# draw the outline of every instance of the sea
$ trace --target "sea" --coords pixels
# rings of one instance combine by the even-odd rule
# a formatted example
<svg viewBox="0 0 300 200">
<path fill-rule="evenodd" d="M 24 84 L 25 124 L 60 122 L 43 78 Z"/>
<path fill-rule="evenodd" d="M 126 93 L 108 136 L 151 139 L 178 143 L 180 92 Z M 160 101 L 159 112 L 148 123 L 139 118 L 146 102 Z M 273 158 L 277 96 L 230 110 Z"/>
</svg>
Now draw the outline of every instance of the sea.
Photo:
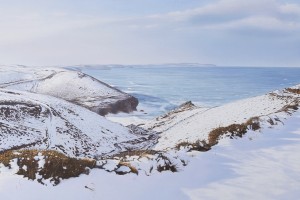
<svg viewBox="0 0 300 200">
<path fill-rule="evenodd" d="M 130 66 L 116 65 L 94 66 L 80 66 L 75 68 L 127 93 L 139 99 L 138 111 L 128 114 L 119 114 L 120 117 L 129 116 L 134 116 L 140 118 L 150 119 L 165 113 L 175 108 L 184 102 L 191 101 L 196 105 L 204 107 L 212 107 L 217 106 L 245 98 L 261 95 L 274 90 L 286 88 L 300 83 L 300 68 L 278 67 L 237 67 L 215 66 L 204 66 L 184 64 L 166 65 L 138 65 Z"/>
</svg>

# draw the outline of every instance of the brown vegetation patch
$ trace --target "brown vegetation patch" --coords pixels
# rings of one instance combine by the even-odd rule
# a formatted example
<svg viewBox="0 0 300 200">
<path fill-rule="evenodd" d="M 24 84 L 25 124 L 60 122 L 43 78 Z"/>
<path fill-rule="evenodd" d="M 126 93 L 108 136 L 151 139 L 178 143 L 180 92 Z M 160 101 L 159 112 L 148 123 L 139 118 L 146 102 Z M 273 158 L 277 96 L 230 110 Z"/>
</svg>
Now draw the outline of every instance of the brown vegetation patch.
<svg viewBox="0 0 300 200">
<path fill-rule="evenodd" d="M 118 168 L 122 166 L 126 166 L 126 167 L 130 168 L 131 172 L 130 170 L 130 173 L 133 173 L 138 175 L 138 170 L 128 162 L 121 162 L 118 164 Z M 124 175 L 125 174 L 116 171 L 116 173 L 120 175 Z"/>
<path fill-rule="evenodd" d="M 190 150 L 187 151 L 198 151 L 205 152 L 210 150 L 211 148 L 211 146 L 207 144 L 207 142 L 203 140 L 204 141 L 197 141 L 193 143 L 187 142 L 189 141 L 182 142 L 176 145 L 175 148 L 175 149 L 180 150 L 181 147 L 186 147 Z"/>
<path fill-rule="evenodd" d="M 7 167 L 11 168 L 10 164 L 11 160 L 12 160 L 17 156 L 15 155 L 14 155 L 12 151 L 7 151 L 0 153 L 0 163 L 1 163 L 6 167 Z"/>
<path fill-rule="evenodd" d="M 285 90 L 291 93 L 298 94 L 300 94 L 300 89 L 286 88 Z"/>
<path fill-rule="evenodd" d="M 156 160 L 158 163 L 161 159 L 163 163 L 164 164 L 159 164 L 157 167 L 157 171 L 160 172 L 167 171 L 176 172 L 178 171 L 177 168 L 176 164 L 173 164 L 168 157 L 164 156 L 163 154 L 159 154 L 158 158 Z"/>
<path fill-rule="evenodd" d="M 293 113 L 294 111 L 298 110 L 299 104 L 298 106 L 298 102 L 295 102 L 284 106 L 283 108 L 278 111 L 279 112 L 285 112 L 289 114 Z"/>
<path fill-rule="evenodd" d="M 117 154 L 115 154 L 111 156 L 108 157 L 114 158 L 112 157 L 124 158 L 128 156 L 129 157 L 133 156 L 144 157 L 148 155 L 153 155 L 158 153 L 158 151 L 152 150 L 131 150 L 127 151 L 124 151 Z"/>
<path fill-rule="evenodd" d="M 221 137 L 226 135 L 227 136 L 231 138 L 240 137 L 241 137 L 249 130 L 253 130 L 255 131 L 260 129 L 261 127 L 260 126 L 259 117 L 251 117 L 247 122 L 240 124 L 232 124 L 228 126 L 224 127 L 220 127 L 215 129 L 210 132 L 208 138 L 208 142 L 204 141 L 197 141 L 193 143 L 186 141 L 188 142 L 182 142 L 176 145 L 175 147 L 178 151 L 181 147 L 185 147 L 189 148 L 188 152 L 193 150 L 198 151 L 205 152 L 210 150 L 212 146 L 216 145 L 221 138 Z"/>
<path fill-rule="evenodd" d="M 209 133 L 208 141 L 208 145 L 211 146 L 218 144 L 219 139 L 223 136 L 227 134 L 231 134 L 228 136 L 231 138 L 238 137 L 242 137 L 248 130 L 252 130 L 256 131 L 256 130 L 260 129 L 260 125 L 259 118 L 257 117 L 252 117 L 254 118 L 250 118 L 247 122 L 240 124 L 233 124 L 226 127 L 220 127 L 213 130 Z"/>
<path fill-rule="evenodd" d="M 72 158 L 68 157 L 63 154 L 56 151 L 48 150 L 44 151 L 32 150 L 22 150 L 18 151 L 8 151 L 0 154 L 0 163 L 3 163 L 3 165 L 10 168 L 10 161 L 17 158 L 17 163 L 19 167 L 17 174 L 22 175 L 27 178 L 33 180 L 38 180 L 41 184 L 43 179 L 49 179 L 55 185 L 59 184 L 61 179 L 66 179 L 72 177 L 77 177 L 81 174 L 85 173 L 87 175 L 89 171 L 88 168 L 93 169 L 96 165 L 96 161 L 89 159 L 80 159 Z M 38 155 L 44 158 L 44 166 L 40 169 L 38 162 L 39 162 Z M 41 177 L 39 180 L 37 176 Z"/>
<path fill-rule="evenodd" d="M 160 172 L 166 171 L 177 172 L 178 171 L 176 167 L 176 165 L 169 163 L 164 164 L 166 165 L 160 165 L 157 167 L 157 171 Z"/>
</svg>

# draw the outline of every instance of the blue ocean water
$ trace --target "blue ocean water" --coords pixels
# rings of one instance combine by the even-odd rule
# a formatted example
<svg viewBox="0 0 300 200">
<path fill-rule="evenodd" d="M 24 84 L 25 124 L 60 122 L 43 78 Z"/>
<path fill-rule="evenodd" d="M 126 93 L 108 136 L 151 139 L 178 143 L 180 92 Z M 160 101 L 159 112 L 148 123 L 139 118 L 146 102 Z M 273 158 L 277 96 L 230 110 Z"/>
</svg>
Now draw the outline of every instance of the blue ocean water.
<svg viewBox="0 0 300 200">
<path fill-rule="evenodd" d="M 197 67 L 187 65 L 163 66 L 114 66 L 84 67 L 80 68 L 83 72 L 122 90 L 138 98 L 140 103 L 138 107 L 139 111 L 132 114 L 139 117 L 150 118 L 164 113 L 187 101 L 191 101 L 200 106 L 216 106 L 237 100 L 264 94 L 270 91 L 295 85 L 300 83 L 300 68 L 242 67 Z"/>
</svg>

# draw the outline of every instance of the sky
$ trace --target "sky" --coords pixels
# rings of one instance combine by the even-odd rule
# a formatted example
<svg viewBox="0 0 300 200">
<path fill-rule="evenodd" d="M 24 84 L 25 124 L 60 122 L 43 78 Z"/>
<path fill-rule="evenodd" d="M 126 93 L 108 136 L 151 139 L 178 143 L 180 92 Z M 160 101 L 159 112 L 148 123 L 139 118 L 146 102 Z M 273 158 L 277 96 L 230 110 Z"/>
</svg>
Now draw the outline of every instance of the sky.
<svg viewBox="0 0 300 200">
<path fill-rule="evenodd" d="M 59 0 L 0 0 L 0 64 L 52 65 L 105 64 L 148 64 L 171 63 L 189 63 L 212 64 L 224 66 L 267 66 L 300 67 L 300 0 L 176 0 Z"/>
</svg>

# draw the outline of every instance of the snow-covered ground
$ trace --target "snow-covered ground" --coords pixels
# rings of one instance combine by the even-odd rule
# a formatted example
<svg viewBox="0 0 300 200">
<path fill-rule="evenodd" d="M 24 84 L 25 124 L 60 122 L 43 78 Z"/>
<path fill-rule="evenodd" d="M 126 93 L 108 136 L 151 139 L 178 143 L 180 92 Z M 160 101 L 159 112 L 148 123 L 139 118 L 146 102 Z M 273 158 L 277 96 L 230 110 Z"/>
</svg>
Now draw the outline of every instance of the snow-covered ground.
<svg viewBox="0 0 300 200">
<path fill-rule="evenodd" d="M 28 70 L 31 68 L 19 66 L 13 69 L 0 66 L 0 103 L 0 151 L 28 148 L 42 150 L 57 150 L 71 157 L 91 157 L 96 159 L 96 167 L 102 169 L 92 169 L 90 174 L 64 180 L 54 188 L 49 179 L 43 180 L 44 185 L 15 174 L 21 167 L 16 159 L 11 161 L 11 170 L 0 163 L 0 190 L 1 198 L 8 199 L 87 199 L 228 199 L 238 199 L 242 197 L 248 199 L 296 199 L 300 192 L 300 155 L 300 112 L 295 112 L 299 108 L 300 92 L 300 85 L 289 88 L 211 108 L 198 107 L 189 102 L 170 112 L 152 120 L 126 119 L 124 123 L 134 122 L 135 125 L 125 127 L 118 123 L 113 122 L 91 111 L 95 103 L 111 101 L 113 95 L 121 95 L 126 94 L 79 72 L 53 68 Z M 247 122 L 254 118 L 261 128 L 257 132 L 250 131 L 240 139 L 231 140 L 223 135 L 218 135 L 219 143 L 210 141 L 211 133 L 215 130 L 233 125 L 239 127 L 234 131 L 239 132 L 241 126 L 249 130 L 253 124 Z M 208 152 L 191 151 L 191 143 L 202 143 Z M 39 169 L 45 165 L 41 151 L 36 157 Z M 26 171 L 28 166 L 24 165 L 22 169 Z M 183 142 L 183 146 L 177 145 Z M 116 173 L 127 175 L 121 176 Z"/>
<path fill-rule="evenodd" d="M 212 131 L 221 127 L 226 127 L 235 124 L 239 125 L 245 123 L 250 119 L 257 118 L 261 121 L 273 120 L 271 123 L 276 123 L 277 118 L 282 114 L 298 107 L 300 94 L 285 89 L 283 90 L 271 92 L 264 95 L 258 96 L 237 101 L 216 107 L 206 108 L 196 106 L 191 103 L 184 104 L 180 107 L 166 114 L 153 119 L 154 120 L 136 120 L 135 118 L 127 119 L 110 117 L 111 120 L 127 125 L 130 121 L 142 128 L 160 133 L 158 142 L 154 147 L 155 150 L 164 150 L 175 147 L 178 144 L 183 142 L 194 143 L 198 141 L 208 141 L 210 134 Z M 295 90 L 299 90 L 300 84 L 293 87 Z"/>
<path fill-rule="evenodd" d="M 204 153 L 196 152 L 190 153 L 189 160 L 189 164 L 181 171 L 177 173 L 167 172 L 151 174 L 152 176 L 130 174 L 122 176 L 96 169 L 91 171 L 90 175 L 82 175 L 78 178 L 72 178 L 64 181 L 57 186 L 44 186 L 36 182 L 29 181 L 17 175 L 13 175 L 13 171 L 6 170 L 1 168 L 0 190 L 1 198 L 9 200 L 22 199 L 42 199 L 46 200 L 59 199 L 141 199 L 176 199 L 180 200 L 185 199 L 292 199 L 299 199 L 300 193 L 300 112 L 297 112 L 287 120 L 283 121 L 284 125 L 280 124 L 270 129 L 265 128 L 260 132 L 248 132 L 242 139 L 232 140 L 228 139 L 223 139 L 221 143 L 210 151 Z"/>
<path fill-rule="evenodd" d="M 0 66 L 0 88 L 12 89 L 17 90 L 26 91 L 34 93 L 48 95 L 63 99 L 87 108 L 102 115 L 109 113 L 116 113 L 121 111 L 128 112 L 134 111 L 138 103 L 138 102 L 135 98 L 92 77 L 78 71 L 72 71 L 57 67 L 58 68 L 50 67 L 32 67 L 15 65 L 17 66 Z"/>
<path fill-rule="evenodd" d="M 25 148 L 38 149 L 51 149 L 60 151 L 68 156 L 85 157 L 92 157 L 109 153 L 117 153 L 121 151 L 125 151 L 127 146 L 132 147 L 131 140 L 144 139 L 144 136 L 134 134 L 127 128 L 117 123 L 112 122 L 101 116 L 83 107 L 76 105 L 64 100 L 51 96 L 14 90 L 0 89 L 0 151 Z M 135 142 L 135 146 L 139 148 L 139 144 L 148 145 Z"/>
<path fill-rule="evenodd" d="M 86 157 L 92 157 L 110 153 L 116 153 L 127 150 L 127 148 L 134 149 L 138 146 L 136 140 L 148 140 L 142 136 L 134 134 L 127 128 L 119 124 L 110 121 L 99 115 L 109 112 L 129 111 L 135 109 L 137 102 L 135 98 L 100 81 L 92 77 L 77 71 L 72 71 L 61 68 L 49 67 L 31 67 L 18 65 L 10 66 L 0 66 L 0 152 L 7 150 L 26 148 L 51 149 L 58 150 L 69 156 Z M 133 139 L 135 143 L 135 148 L 131 145 Z M 141 141 L 140 144 L 148 146 Z M 157 142 L 154 137 L 152 142 Z"/>
</svg>

